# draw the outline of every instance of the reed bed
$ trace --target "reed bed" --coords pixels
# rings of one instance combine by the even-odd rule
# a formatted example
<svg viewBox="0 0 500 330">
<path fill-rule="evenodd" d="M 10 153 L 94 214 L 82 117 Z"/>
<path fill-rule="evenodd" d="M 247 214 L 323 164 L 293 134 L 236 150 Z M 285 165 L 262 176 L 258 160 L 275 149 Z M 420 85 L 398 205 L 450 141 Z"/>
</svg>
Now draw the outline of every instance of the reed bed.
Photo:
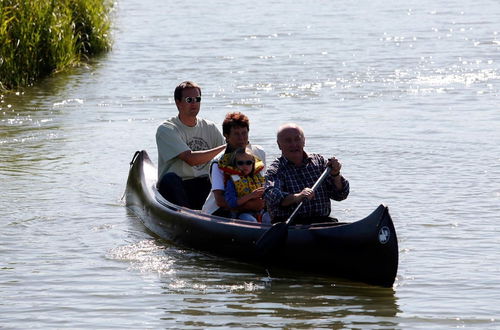
<svg viewBox="0 0 500 330">
<path fill-rule="evenodd" d="M 88 59 L 90 56 L 104 52 L 110 49 L 111 45 L 110 31 L 111 27 L 110 15 L 112 7 L 112 0 L 0 0 L 0 89 L 14 89 L 19 87 L 32 85 L 37 79 L 67 68 Z"/>
</svg>

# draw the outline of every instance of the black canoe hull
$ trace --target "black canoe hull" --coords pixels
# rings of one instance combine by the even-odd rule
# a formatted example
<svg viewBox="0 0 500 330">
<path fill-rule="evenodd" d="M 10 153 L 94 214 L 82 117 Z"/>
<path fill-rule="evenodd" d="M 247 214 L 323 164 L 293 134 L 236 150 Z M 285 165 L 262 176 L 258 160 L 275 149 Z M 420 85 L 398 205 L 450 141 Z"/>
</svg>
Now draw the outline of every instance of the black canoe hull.
<svg viewBox="0 0 500 330">
<path fill-rule="evenodd" d="M 137 215 L 148 229 L 163 239 L 169 240 L 198 249 L 250 261 L 265 262 L 267 267 L 277 266 L 328 275 L 332 275 L 391 288 L 396 277 L 398 265 L 398 246 L 396 232 L 387 207 L 382 204 L 366 218 L 352 223 L 326 223 L 307 226 L 289 226 L 287 240 L 282 249 L 265 258 L 254 244 L 269 227 L 254 223 L 208 215 L 204 213 L 175 205 L 165 200 L 156 190 L 157 170 L 145 150 L 136 153 L 132 162 L 127 183 L 126 196 L 126 206 Z"/>
</svg>

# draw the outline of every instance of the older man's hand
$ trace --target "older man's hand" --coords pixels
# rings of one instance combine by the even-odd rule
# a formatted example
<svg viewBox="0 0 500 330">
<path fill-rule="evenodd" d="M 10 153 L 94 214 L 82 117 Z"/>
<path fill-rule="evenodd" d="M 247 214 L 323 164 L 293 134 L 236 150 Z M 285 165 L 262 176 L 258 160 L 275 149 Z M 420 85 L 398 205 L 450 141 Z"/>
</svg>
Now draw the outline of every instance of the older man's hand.
<svg viewBox="0 0 500 330">
<path fill-rule="evenodd" d="M 327 166 L 331 167 L 332 169 L 332 171 L 330 173 L 331 176 L 335 176 L 334 177 L 339 175 L 342 165 L 339 160 L 335 157 L 333 155 L 328 161 Z"/>
</svg>

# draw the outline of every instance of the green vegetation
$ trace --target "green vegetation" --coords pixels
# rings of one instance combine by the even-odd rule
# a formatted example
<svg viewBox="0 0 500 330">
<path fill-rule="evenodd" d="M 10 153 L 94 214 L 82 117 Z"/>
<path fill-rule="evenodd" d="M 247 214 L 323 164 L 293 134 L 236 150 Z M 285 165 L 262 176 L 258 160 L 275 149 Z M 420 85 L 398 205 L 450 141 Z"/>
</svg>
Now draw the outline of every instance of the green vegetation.
<svg viewBox="0 0 500 330">
<path fill-rule="evenodd" d="M 111 0 L 0 0 L 0 89 L 11 89 L 32 84 L 39 78 L 67 68 L 85 60 L 90 56 L 109 50 L 111 45 L 110 32 L 110 14 L 112 6 Z"/>
</svg>

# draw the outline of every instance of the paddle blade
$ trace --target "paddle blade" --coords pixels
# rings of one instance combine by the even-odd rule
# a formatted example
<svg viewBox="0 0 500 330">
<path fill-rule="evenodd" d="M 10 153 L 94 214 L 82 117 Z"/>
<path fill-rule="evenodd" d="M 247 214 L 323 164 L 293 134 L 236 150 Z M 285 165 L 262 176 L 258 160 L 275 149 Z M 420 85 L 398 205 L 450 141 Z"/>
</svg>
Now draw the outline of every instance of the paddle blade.
<svg viewBox="0 0 500 330">
<path fill-rule="evenodd" d="M 262 235 L 256 243 L 257 248 L 263 256 L 267 256 L 278 248 L 283 247 L 287 239 L 288 233 L 288 223 L 280 222 L 275 224 Z"/>
</svg>

